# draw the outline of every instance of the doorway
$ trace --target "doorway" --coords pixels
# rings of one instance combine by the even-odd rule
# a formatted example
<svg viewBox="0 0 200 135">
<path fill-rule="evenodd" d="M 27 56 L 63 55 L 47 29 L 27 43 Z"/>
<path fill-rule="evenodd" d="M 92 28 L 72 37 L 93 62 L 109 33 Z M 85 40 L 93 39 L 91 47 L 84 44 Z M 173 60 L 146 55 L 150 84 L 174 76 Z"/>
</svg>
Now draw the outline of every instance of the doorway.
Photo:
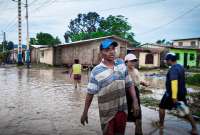
<svg viewBox="0 0 200 135">
<path fill-rule="evenodd" d="M 184 67 L 185 67 L 189 66 L 187 64 L 188 60 L 187 62 L 188 56 L 188 54 L 186 53 L 184 53 Z"/>
</svg>

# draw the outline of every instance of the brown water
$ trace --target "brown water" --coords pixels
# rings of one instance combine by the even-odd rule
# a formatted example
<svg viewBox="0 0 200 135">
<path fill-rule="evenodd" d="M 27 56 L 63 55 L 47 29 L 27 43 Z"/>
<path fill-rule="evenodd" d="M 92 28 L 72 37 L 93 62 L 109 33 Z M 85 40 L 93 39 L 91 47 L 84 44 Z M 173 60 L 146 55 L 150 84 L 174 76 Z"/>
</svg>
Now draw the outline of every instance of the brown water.
<svg viewBox="0 0 200 135">
<path fill-rule="evenodd" d="M 7 135 L 40 134 L 46 134 L 50 135 L 65 134 L 73 135 L 82 134 L 100 134 L 100 125 L 98 116 L 98 112 L 96 100 L 94 100 L 93 104 L 90 109 L 90 114 L 92 114 L 90 118 L 90 123 L 85 127 L 81 126 L 80 122 L 80 117 L 83 109 L 84 103 L 85 93 L 74 89 L 71 83 L 70 79 L 67 75 L 62 73 L 65 70 L 59 69 L 54 69 L 44 70 L 34 69 L 26 70 L 28 69 L 8 68 L 0 68 L 0 135 Z"/>
<path fill-rule="evenodd" d="M 84 105 L 85 94 L 86 86 L 88 79 L 87 73 L 83 75 L 83 84 L 81 90 L 74 90 L 71 79 L 68 74 L 64 73 L 66 69 L 21 69 L 14 67 L 0 68 L 0 135 L 96 135 L 100 135 L 101 133 L 99 118 L 98 107 L 96 97 L 94 99 L 89 112 L 89 124 L 84 127 L 80 123 L 80 118 Z M 157 112 L 152 111 L 152 113 L 146 108 L 143 112 L 144 114 L 148 114 L 148 118 L 144 115 L 144 125 L 147 130 L 143 131 L 148 134 L 152 131 L 150 130 L 157 131 L 148 125 L 152 122 L 148 119 L 158 119 Z M 126 134 L 130 135 L 134 133 L 132 123 L 128 125 Z M 154 81 L 155 79 L 150 80 L 152 87 L 155 82 L 155 86 L 161 85 L 161 82 Z M 189 125 L 182 124 L 179 128 L 184 128 L 189 129 Z M 172 121 L 171 123 L 175 125 L 180 122 Z M 166 133 L 167 133 L 172 132 L 168 129 Z M 152 133 L 153 134 L 159 134 L 158 132 Z M 179 129 L 176 130 L 179 132 Z M 161 89 L 160 87 L 157 89 Z"/>
</svg>

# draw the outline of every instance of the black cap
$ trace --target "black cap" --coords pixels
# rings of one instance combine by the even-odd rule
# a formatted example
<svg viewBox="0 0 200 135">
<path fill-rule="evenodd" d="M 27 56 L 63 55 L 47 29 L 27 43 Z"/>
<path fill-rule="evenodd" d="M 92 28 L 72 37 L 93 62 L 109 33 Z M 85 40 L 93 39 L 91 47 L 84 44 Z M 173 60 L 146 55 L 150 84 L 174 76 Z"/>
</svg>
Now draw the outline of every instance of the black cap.
<svg viewBox="0 0 200 135">
<path fill-rule="evenodd" d="M 177 59 L 176 55 L 173 53 L 167 53 L 165 57 L 165 60 L 169 60 L 176 61 Z"/>
</svg>

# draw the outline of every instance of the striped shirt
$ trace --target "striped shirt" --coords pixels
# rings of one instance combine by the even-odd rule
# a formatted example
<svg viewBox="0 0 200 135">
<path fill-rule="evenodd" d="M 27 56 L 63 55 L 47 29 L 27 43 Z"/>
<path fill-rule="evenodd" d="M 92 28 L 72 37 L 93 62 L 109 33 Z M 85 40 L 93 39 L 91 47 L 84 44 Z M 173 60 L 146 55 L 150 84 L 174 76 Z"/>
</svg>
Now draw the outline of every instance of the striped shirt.
<svg viewBox="0 0 200 135">
<path fill-rule="evenodd" d="M 127 103 L 126 98 L 125 87 L 130 87 L 132 84 L 132 80 L 128 73 L 127 67 L 125 66 L 124 61 L 120 59 L 115 59 L 114 69 L 111 69 L 102 63 L 101 63 L 94 68 L 91 73 L 90 78 L 88 85 L 88 93 L 93 94 L 97 94 L 98 98 L 99 112 L 100 116 L 101 126 L 104 133 L 105 131 L 108 123 L 115 115 L 118 111 L 122 111 L 127 112 Z"/>
</svg>

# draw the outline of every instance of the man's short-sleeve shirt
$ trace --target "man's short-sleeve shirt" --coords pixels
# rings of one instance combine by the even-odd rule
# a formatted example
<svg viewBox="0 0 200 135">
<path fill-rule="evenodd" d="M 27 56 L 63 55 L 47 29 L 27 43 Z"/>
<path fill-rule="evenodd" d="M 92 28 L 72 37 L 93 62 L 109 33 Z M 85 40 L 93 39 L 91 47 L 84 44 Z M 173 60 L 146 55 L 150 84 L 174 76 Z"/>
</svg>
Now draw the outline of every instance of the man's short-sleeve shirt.
<svg viewBox="0 0 200 135">
<path fill-rule="evenodd" d="M 107 66 L 102 63 L 101 63 L 94 68 L 91 72 L 91 74 L 89 79 L 88 88 L 87 86 L 88 93 L 93 94 L 94 94 L 98 93 L 101 89 L 105 87 L 113 81 L 118 80 L 125 80 L 125 85 L 126 87 L 130 87 L 132 84 L 132 80 L 130 76 L 128 75 L 128 71 L 126 66 L 123 60 L 119 59 L 117 59 L 115 60 L 114 71 L 113 69 L 109 69 Z"/>
<path fill-rule="evenodd" d="M 182 98 L 183 95 L 184 97 L 186 93 L 185 78 L 185 72 L 183 67 L 179 64 L 174 64 L 176 65 L 172 65 L 172 66 L 169 70 L 167 74 L 166 81 L 166 88 L 167 92 L 171 98 L 172 93 L 171 86 L 171 81 L 173 80 L 177 80 L 178 82 L 178 98 Z"/>
<path fill-rule="evenodd" d="M 126 91 L 125 93 L 126 87 L 130 87 L 132 84 L 132 80 L 128 73 L 126 65 L 125 65 L 123 60 L 119 59 L 117 59 L 116 61 L 115 59 L 114 69 L 111 69 L 102 63 L 101 63 L 94 68 L 91 73 L 88 86 L 88 93 L 93 94 L 97 94 L 98 99 L 99 111 L 100 118 L 102 130 L 104 131 L 106 130 L 106 126 L 108 123 L 115 115 L 118 111 L 123 111 L 127 113 L 127 108 Z"/>
</svg>

